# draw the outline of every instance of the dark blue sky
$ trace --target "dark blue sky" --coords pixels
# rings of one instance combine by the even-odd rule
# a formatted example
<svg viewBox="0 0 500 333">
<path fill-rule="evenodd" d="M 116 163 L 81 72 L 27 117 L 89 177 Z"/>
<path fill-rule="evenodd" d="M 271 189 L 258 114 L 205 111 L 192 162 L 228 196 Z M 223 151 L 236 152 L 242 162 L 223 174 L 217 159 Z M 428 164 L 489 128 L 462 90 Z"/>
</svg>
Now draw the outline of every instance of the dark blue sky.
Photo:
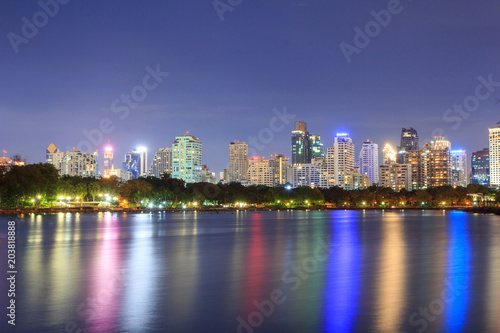
<svg viewBox="0 0 500 333">
<path fill-rule="evenodd" d="M 373 19 L 370 12 L 387 9 L 388 1 L 243 1 L 220 19 L 211 1 L 91 1 L 75 0 L 60 6 L 59 11 L 15 52 L 9 37 L 10 32 L 22 37 L 23 16 L 31 22 L 42 7 L 35 1 L 3 0 L 0 5 L 0 26 L 2 38 L 0 45 L 0 122 L 0 148 L 9 151 L 8 156 L 18 152 L 30 162 L 43 161 L 46 147 L 52 142 L 62 149 L 76 146 L 86 139 L 82 131 L 97 129 L 102 119 L 111 119 L 114 128 L 97 147 L 101 151 L 108 138 L 115 147 L 115 167 L 120 167 L 124 152 L 139 144 L 149 147 L 149 159 L 157 148 L 171 145 L 174 137 L 187 131 L 203 140 L 203 162 L 218 173 L 227 165 L 228 145 L 231 140 L 246 141 L 268 127 L 275 108 L 297 115 L 296 120 L 307 121 L 310 132 L 321 135 L 325 146 L 330 146 L 334 132 L 349 131 L 358 150 L 367 137 L 381 146 L 387 142 L 397 145 L 402 127 L 416 127 L 422 141 L 430 139 L 434 129 L 441 128 L 454 147 L 467 149 L 468 153 L 487 146 L 487 129 L 500 120 L 499 87 L 473 112 L 461 113 L 469 116 L 455 129 L 456 121 L 447 122 L 442 118 L 446 110 L 475 94 L 479 75 L 500 82 L 500 3 L 493 1 L 448 0 L 444 1 L 402 0 L 390 23 L 347 63 L 339 45 L 344 42 L 354 45 L 355 26 L 362 28 Z M 110 110 L 113 101 L 142 83 L 148 65 L 154 69 L 158 63 L 168 75 L 124 120 Z M 290 157 L 290 124 L 262 148 L 261 155 L 283 153 Z"/>
</svg>

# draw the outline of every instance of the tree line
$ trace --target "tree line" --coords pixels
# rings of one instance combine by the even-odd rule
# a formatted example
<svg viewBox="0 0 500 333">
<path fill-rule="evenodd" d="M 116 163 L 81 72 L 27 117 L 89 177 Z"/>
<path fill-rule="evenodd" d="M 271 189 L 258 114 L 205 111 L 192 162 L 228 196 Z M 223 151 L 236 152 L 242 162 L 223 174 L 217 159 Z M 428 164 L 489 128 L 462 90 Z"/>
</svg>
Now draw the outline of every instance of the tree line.
<svg viewBox="0 0 500 333">
<path fill-rule="evenodd" d="M 466 188 L 460 187 L 443 186 L 424 190 L 395 192 L 389 188 L 373 186 L 363 190 L 347 191 L 339 187 L 324 189 L 301 187 L 289 190 L 282 187 L 270 187 L 259 185 L 246 187 L 238 183 L 222 184 L 197 183 L 188 185 L 182 180 L 171 178 L 169 174 L 163 174 L 161 178 L 149 177 L 124 181 L 117 177 L 104 178 L 60 177 L 52 164 L 40 164 L 21 166 L 14 166 L 9 171 L 0 169 L 0 207 L 5 208 L 40 207 L 48 207 L 66 202 L 75 205 L 96 205 L 104 202 L 112 206 L 143 207 L 176 207 L 193 204 L 230 206 L 245 205 L 277 205 L 281 206 L 314 205 L 327 205 L 337 207 L 421 207 L 466 206 L 474 204 L 472 194 L 476 194 L 476 198 L 493 198 L 499 203 L 499 195 L 487 187 L 478 185 L 470 185 Z"/>
</svg>

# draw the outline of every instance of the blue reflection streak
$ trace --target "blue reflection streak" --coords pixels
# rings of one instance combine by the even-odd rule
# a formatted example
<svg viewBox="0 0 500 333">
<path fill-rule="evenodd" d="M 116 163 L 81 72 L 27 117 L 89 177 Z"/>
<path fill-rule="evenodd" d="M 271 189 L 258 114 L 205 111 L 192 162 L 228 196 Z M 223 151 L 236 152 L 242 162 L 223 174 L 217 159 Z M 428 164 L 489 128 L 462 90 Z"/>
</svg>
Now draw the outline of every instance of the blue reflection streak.
<svg viewBox="0 0 500 333">
<path fill-rule="evenodd" d="M 332 224 L 333 244 L 328 267 L 328 277 L 325 296 L 324 329 L 327 332 L 347 332 L 351 330 L 355 318 L 357 305 L 360 275 L 360 247 L 356 227 L 355 211 L 338 211 L 332 213 Z"/>
<path fill-rule="evenodd" d="M 446 287 L 448 293 L 452 299 L 446 305 L 446 324 L 448 332 L 457 332 L 462 330 L 465 324 L 467 314 L 470 265 L 469 266 L 470 252 L 469 254 L 470 247 L 468 239 L 467 220 L 466 221 L 467 213 L 463 212 L 450 212 L 451 221 L 449 234 L 450 238 L 448 256 L 449 254 L 448 267 L 448 284 Z M 455 296 L 451 297 L 450 291 Z"/>
</svg>

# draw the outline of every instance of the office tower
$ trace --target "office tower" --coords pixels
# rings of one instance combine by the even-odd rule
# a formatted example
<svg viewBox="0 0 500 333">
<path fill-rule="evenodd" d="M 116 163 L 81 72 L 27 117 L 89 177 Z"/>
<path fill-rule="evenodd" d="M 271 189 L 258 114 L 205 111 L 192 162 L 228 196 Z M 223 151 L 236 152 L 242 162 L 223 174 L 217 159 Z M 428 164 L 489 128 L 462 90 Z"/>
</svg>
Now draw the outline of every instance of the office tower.
<svg viewBox="0 0 500 333">
<path fill-rule="evenodd" d="M 59 151 L 57 147 L 52 143 L 47 147 L 46 152 L 46 163 L 53 164 L 53 160 L 54 156 L 52 155 L 59 153 Z"/>
<path fill-rule="evenodd" d="M 311 163 L 312 159 L 319 157 L 324 158 L 323 144 L 321 143 L 321 139 L 319 135 L 311 135 L 307 130 L 307 126 L 305 122 L 295 122 L 294 130 L 292 132 L 291 142 L 292 144 L 292 164 L 296 164 Z"/>
<path fill-rule="evenodd" d="M 110 177 L 111 173 L 112 172 L 110 171 L 114 169 L 113 156 L 114 158 L 113 150 L 112 146 L 108 145 L 107 145 L 104 150 L 104 164 L 103 177 Z"/>
<path fill-rule="evenodd" d="M 303 186 L 307 186 L 312 188 L 316 188 L 320 186 L 320 166 L 313 164 L 306 163 L 302 164 L 297 164 L 290 166 L 290 170 L 291 176 L 290 182 L 294 188 Z"/>
<path fill-rule="evenodd" d="M 403 189 L 410 191 L 412 190 L 412 166 L 409 164 L 387 163 L 380 166 L 380 176 L 379 185 L 382 187 L 388 187 L 392 189 L 397 192 Z"/>
<path fill-rule="evenodd" d="M 374 143 L 369 140 L 364 142 L 360 152 L 359 161 L 360 168 L 359 169 L 359 173 L 368 176 L 372 184 L 377 184 L 379 181 L 379 172 L 378 149 L 378 144 Z"/>
<path fill-rule="evenodd" d="M 268 160 L 264 159 L 264 157 L 253 157 L 249 159 L 248 178 L 248 185 L 263 185 L 271 187 L 273 186 L 273 173 Z"/>
<path fill-rule="evenodd" d="M 235 141 L 230 143 L 229 148 L 229 155 L 228 182 L 241 182 L 246 179 L 248 172 L 248 163 L 249 165 L 248 156 L 248 145 L 243 142 L 239 142 Z"/>
<path fill-rule="evenodd" d="M 495 128 L 489 128 L 489 159 L 490 165 L 489 169 L 490 175 L 490 186 L 500 186 L 500 126 Z M 500 122 L 497 124 L 500 125 Z"/>
<path fill-rule="evenodd" d="M 122 178 L 125 180 L 137 179 L 137 178 L 141 177 L 141 154 L 135 149 L 131 152 L 127 152 L 125 155 L 124 161 L 122 165 Z"/>
<path fill-rule="evenodd" d="M 186 134 L 186 135 L 177 136 L 172 146 L 172 174 L 173 178 L 181 179 L 188 183 L 194 183 L 201 182 L 202 158 L 202 144 L 199 139 L 191 135 Z"/>
<path fill-rule="evenodd" d="M 404 158 L 403 156 L 404 152 L 413 151 L 419 150 L 419 140 L 417 132 L 415 129 L 410 127 L 409 129 L 403 128 L 402 127 L 400 145 L 398 148 L 397 163 L 403 163 Z"/>
<path fill-rule="evenodd" d="M 467 155 L 465 150 L 450 150 L 451 168 L 451 186 L 458 186 L 467 187 L 468 182 L 467 179 L 468 174 L 467 159 Z"/>
<path fill-rule="evenodd" d="M 321 142 L 321 137 L 318 135 L 309 135 L 308 133 L 308 140 L 307 142 L 308 146 L 308 150 L 307 163 L 312 163 L 313 158 L 324 158 L 324 154 L 323 145 Z"/>
<path fill-rule="evenodd" d="M 429 187 L 436 187 L 440 186 L 451 185 L 451 157 L 450 155 L 451 143 L 447 140 L 440 136 L 436 136 L 431 142 L 431 149 L 428 160 L 428 169 Z"/>
<path fill-rule="evenodd" d="M 472 153 L 471 162 L 471 183 L 486 186 L 490 186 L 489 171 L 490 166 L 489 155 L 489 148 L 484 148 L 483 150 L 477 151 Z"/>
<path fill-rule="evenodd" d="M 344 133 L 338 133 L 334 140 L 334 146 L 327 149 L 327 162 L 328 182 L 328 186 L 337 186 L 344 187 L 345 175 L 354 172 L 354 144 L 348 134 Z"/>
<path fill-rule="evenodd" d="M 326 160 L 327 159 L 318 157 L 312 159 L 311 164 L 318 166 L 319 175 L 319 187 L 322 188 L 327 188 L 329 187 L 328 182 L 328 165 Z"/>
<path fill-rule="evenodd" d="M 217 184 L 217 180 L 215 176 L 215 173 L 209 171 L 209 169 L 207 165 L 202 165 L 201 176 L 201 181 L 206 183 Z"/>
<path fill-rule="evenodd" d="M 140 177 L 147 177 L 148 167 L 147 148 L 145 147 L 138 147 L 136 151 L 139 155 L 139 162 L 138 166 L 139 172 Z"/>
<path fill-rule="evenodd" d="M 383 149 L 383 159 L 384 165 L 387 164 L 389 164 L 396 163 L 397 155 L 397 154 L 391 146 L 390 144 L 386 144 Z"/>
<path fill-rule="evenodd" d="M 224 168 L 222 172 L 220 173 L 221 181 L 222 182 L 225 184 L 227 184 L 229 183 L 228 179 L 229 181 L 229 170 L 228 168 Z"/>
<path fill-rule="evenodd" d="M 56 153 L 53 160 L 56 164 L 54 165 L 58 171 L 60 176 L 67 176 L 90 177 L 96 177 L 98 173 L 97 151 L 93 153 L 85 153 L 81 152 L 74 148 L 73 151 L 68 151 L 65 153 Z"/>
<path fill-rule="evenodd" d="M 287 170 L 289 166 L 289 159 L 281 154 L 275 154 L 270 157 L 269 161 L 269 165 L 271 169 L 272 175 L 272 186 L 276 187 L 281 186 L 287 183 Z"/>
<path fill-rule="evenodd" d="M 162 174 L 167 173 L 172 174 L 172 148 L 167 147 L 165 148 L 160 148 L 156 153 L 149 168 L 148 172 L 148 176 L 156 177 L 157 178 L 161 178 Z"/>
<path fill-rule="evenodd" d="M 309 152 L 308 144 L 309 146 L 308 137 L 308 133 L 306 129 L 306 122 L 295 122 L 295 126 L 292 132 L 291 142 L 292 146 L 292 164 L 300 164 L 307 163 L 308 159 L 308 150 Z"/>
<path fill-rule="evenodd" d="M 412 189 L 417 190 L 427 189 L 429 187 L 428 170 L 428 163 L 431 146 L 429 143 L 425 143 L 421 150 L 414 150 L 403 153 L 404 160 L 404 164 L 410 165 L 411 169 Z"/>
</svg>

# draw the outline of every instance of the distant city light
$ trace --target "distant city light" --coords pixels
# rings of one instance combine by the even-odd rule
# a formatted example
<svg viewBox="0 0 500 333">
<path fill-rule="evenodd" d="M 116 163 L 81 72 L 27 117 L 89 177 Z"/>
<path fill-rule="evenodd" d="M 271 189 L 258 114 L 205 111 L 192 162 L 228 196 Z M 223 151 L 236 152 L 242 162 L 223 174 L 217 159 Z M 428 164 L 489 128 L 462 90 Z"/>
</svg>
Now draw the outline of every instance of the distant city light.
<svg viewBox="0 0 500 333">
<path fill-rule="evenodd" d="M 105 147 L 105 151 L 107 152 L 111 152 L 113 150 L 112 146 L 109 146 L 109 145 Z"/>
<path fill-rule="evenodd" d="M 139 148 L 138 146 L 137 151 L 142 152 L 146 152 L 147 150 L 147 148 L 143 146 L 140 147 Z"/>
</svg>

